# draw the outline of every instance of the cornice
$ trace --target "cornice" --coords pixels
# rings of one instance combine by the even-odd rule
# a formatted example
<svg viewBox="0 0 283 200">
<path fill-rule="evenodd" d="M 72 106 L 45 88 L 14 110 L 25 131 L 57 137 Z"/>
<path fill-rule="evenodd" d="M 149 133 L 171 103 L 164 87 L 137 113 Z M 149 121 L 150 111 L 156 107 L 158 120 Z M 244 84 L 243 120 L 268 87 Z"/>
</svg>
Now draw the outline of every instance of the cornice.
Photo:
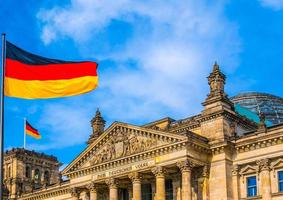
<svg viewBox="0 0 283 200">
<path fill-rule="evenodd" d="M 41 200 L 50 198 L 66 194 L 70 193 L 70 185 L 71 184 L 67 183 L 63 185 L 57 185 L 53 187 L 50 187 L 46 189 L 42 189 L 37 191 L 35 191 L 32 193 L 25 194 L 20 197 L 19 196 L 19 200 Z"/>
<path fill-rule="evenodd" d="M 238 153 L 240 153 L 250 151 L 257 149 L 263 148 L 276 145 L 281 144 L 283 143 L 283 129 L 282 131 L 268 132 L 267 133 L 255 134 L 248 135 L 238 139 L 236 139 L 235 143 L 235 147 Z"/>
</svg>

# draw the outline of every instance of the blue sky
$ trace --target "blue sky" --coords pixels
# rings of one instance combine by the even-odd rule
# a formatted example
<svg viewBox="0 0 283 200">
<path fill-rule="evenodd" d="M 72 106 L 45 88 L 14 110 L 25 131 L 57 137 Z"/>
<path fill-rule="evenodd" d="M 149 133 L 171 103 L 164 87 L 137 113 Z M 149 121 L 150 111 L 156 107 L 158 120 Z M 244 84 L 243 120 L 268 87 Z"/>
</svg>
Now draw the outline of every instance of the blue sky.
<svg viewBox="0 0 283 200">
<path fill-rule="evenodd" d="M 227 76 L 227 93 L 232 96 L 245 91 L 258 91 L 283 96 L 282 84 L 283 64 L 283 0 L 226 0 L 154 1 L 140 1 L 120 0 L 116 1 L 80 0 L 41 1 L 35 0 L 24 1 L 12 0 L 1 0 L 0 15 L 0 31 L 6 33 L 9 41 L 26 50 L 47 57 L 70 60 L 93 60 L 99 63 L 100 84 L 98 89 L 88 94 L 74 97 L 46 100 L 24 100 L 6 97 L 5 102 L 5 149 L 23 146 L 23 118 L 26 117 L 32 125 L 39 129 L 43 136 L 42 141 L 27 137 L 27 148 L 58 156 L 62 163 L 67 164 L 81 151 L 86 147 L 85 143 L 91 132 L 90 121 L 99 106 L 108 126 L 114 121 L 121 121 L 133 124 L 141 124 L 167 116 L 178 119 L 198 113 L 202 109 L 201 104 L 208 92 L 207 77 L 216 59 Z"/>
</svg>

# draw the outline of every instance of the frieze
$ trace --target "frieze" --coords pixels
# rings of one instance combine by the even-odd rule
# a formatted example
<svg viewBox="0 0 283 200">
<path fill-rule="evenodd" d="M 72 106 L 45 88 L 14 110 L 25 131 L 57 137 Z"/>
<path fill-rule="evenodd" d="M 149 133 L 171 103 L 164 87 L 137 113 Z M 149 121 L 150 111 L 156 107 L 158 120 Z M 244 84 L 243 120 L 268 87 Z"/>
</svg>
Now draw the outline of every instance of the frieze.
<svg viewBox="0 0 283 200">
<path fill-rule="evenodd" d="M 264 140 L 258 141 L 255 140 L 257 139 L 253 139 L 245 144 L 238 144 L 236 145 L 236 149 L 238 153 L 241 153 L 254 150 L 271 146 L 281 144 L 283 143 L 283 136 L 279 136 L 279 137 L 272 138 L 268 138 Z"/>
<path fill-rule="evenodd" d="M 149 160 L 151 161 L 142 162 L 134 165 L 123 167 L 118 169 L 110 170 L 112 171 L 107 171 L 102 173 L 94 174 L 93 176 L 93 180 L 103 179 L 106 178 L 123 174 L 131 172 L 134 172 L 138 170 L 153 166 L 155 165 L 155 161 L 153 160 Z"/>
<path fill-rule="evenodd" d="M 91 160 L 91 165 L 93 165 L 97 164 L 118 158 L 141 152 L 145 150 L 148 150 L 152 148 L 157 146 L 157 140 L 155 139 L 142 137 L 130 132 L 123 132 L 119 130 L 117 130 L 112 136 L 102 149 L 101 149 L 96 153 L 95 154 L 95 158 Z"/>
</svg>

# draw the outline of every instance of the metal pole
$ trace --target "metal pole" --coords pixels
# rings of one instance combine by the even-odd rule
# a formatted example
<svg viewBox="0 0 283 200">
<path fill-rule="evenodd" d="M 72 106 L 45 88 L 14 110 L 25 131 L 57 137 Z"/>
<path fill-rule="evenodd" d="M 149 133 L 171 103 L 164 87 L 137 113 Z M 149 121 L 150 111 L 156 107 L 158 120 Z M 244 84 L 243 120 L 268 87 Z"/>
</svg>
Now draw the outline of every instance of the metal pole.
<svg viewBox="0 0 283 200">
<path fill-rule="evenodd" d="M 2 35 L 2 78 L 1 83 L 2 81 L 1 90 L 2 88 L 0 99 L 1 99 L 0 110 L 0 124 L 1 122 L 0 129 L 0 152 L 1 150 L 0 157 L 0 182 L 1 180 L 0 187 L 0 196 L 2 200 L 3 198 L 3 166 L 4 148 L 4 85 L 5 71 L 6 53 L 6 40 L 4 32 Z"/>
<path fill-rule="evenodd" d="M 23 129 L 24 135 L 24 149 L 26 149 L 26 118 L 24 118 L 24 131 Z"/>
</svg>

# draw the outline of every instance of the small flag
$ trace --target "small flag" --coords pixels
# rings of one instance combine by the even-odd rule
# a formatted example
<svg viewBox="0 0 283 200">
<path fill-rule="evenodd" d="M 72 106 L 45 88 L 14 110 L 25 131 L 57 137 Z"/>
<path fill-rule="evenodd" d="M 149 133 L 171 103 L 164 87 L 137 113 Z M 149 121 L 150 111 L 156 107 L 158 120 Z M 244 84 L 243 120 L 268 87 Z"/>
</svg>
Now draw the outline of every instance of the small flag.
<svg viewBox="0 0 283 200">
<path fill-rule="evenodd" d="M 41 136 L 37 129 L 33 128 L 29 123 L 30 122 L 26 121 L 25 126 L 25 130 L 26 134 L 27 134 L 37 139 L 41 139 Z"/>
<path fill-rule="evenodd" d="M 92 91 L 98 86 L 97 63 L 88 61 L 80 62 L 63 61 L 55 59 L 51 59 L 36 55 L 30 53 L 21 49 L 13 44 L 7 41 L 6 46 L 5 90 L 4 91 L 6 96 L 28 99 L 40 99 L 62 97 L 78 95 Z"/>
</svg>

